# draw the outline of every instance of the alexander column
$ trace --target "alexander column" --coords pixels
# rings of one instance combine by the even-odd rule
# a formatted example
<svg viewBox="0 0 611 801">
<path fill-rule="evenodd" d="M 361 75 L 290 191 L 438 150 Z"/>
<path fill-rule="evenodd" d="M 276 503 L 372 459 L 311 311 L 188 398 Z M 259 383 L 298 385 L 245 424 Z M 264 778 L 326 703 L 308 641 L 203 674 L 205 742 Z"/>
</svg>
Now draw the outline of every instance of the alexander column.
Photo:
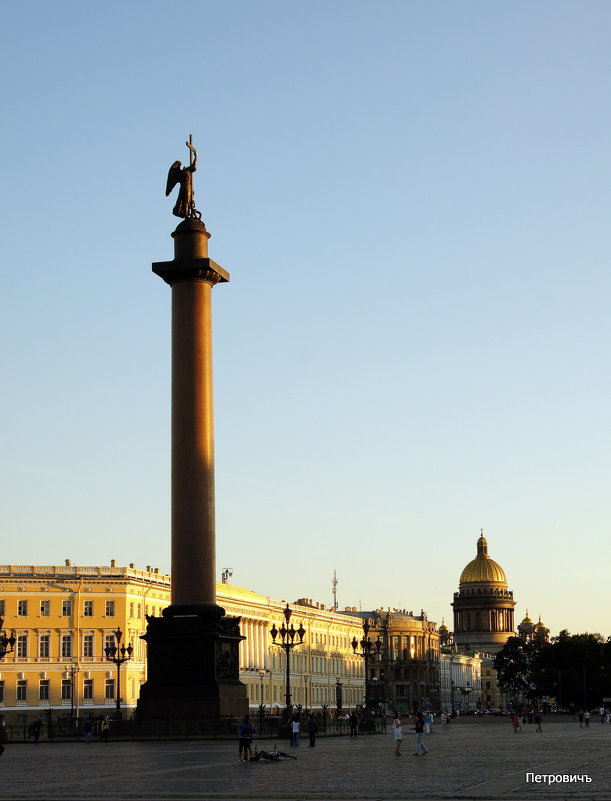
<svg viewBox="0 0 611 801">
<path fill-rule="evenodd" d="M 247 713 L 246 687 L 239 680 L 238 646 L 240 641 L 239 618 L 225 617 L 225 610 L 216 605 L 214 451 L 211 292 L 216 284 L 229 281 L 229 274 L 208 257 L 208 232 L 194 203 L 193 178 L 197 163 L 197 153 L 189 137 L 190 164 L 183 169 L 179 160 L 170 167 L 166 188 L 166 197 L 178 183 L 179 191 L 173 214 L 184 219 L 173 232 L 174 260 L 153 263 L 152 268 L 172 289 L 172 475 L 171 484 L 172 602 L 160 618 L 147 617 L 147 681 L 141 688 L 137 711 L 143 719 L 202 720 Z"/>
</svg>

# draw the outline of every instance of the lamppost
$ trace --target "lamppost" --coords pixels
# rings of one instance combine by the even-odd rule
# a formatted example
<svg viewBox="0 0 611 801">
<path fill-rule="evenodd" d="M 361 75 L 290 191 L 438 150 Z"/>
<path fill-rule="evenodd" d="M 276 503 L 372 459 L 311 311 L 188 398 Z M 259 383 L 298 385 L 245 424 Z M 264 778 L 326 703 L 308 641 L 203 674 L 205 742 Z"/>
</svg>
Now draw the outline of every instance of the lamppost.
<svg viewBox="0 0 611 801">
<path fill-rule="evenodd" d="M 472 688 L 468 681 L 464 687 L 458 688 L 464 701 L 465 697 L 467 700 L 466 712 L 469 712 L 470 707 L 469 706 L 469 699 L 470 693 Z"/>
<path fill-rule="evenodd" d="M 381 691 L 382 713 L 385 717 L 387 711 L 388 703 L 387 705 L 386 689 L 385 674 L 385 670 L 381 668 L 380 673 L 380 680 Z"/>
<path fill-rule="evenodd" d="M 258 670 L 260 678 L 260 702 L 259 706 L 260 728 L 259 730 L 261 734 L 263 729 L 265 703 L 263 700 L 263 683 L 265 675 L 270 671 L 266 668 L 262 668 Z"/>
<path fill-rule="evenodd" d="M 293 624 L 289 624 L 292 613 L 287 602 L 286 608 L 282 611 L 286 622 L 282 622 L 282 626 L 278 631 L 274 623 L 270 631 L 272 639 L 274 645 L 278 645 L 286 653 L 286 681 L 285 704 L 284 719 L 286 723 L 289 720 L 292 708 L 290 686 L 290 653 L 293 648 L 303 644 L 306 631 L 301 623 L 299 629 L 295 629 Z M 279 633 L 282 641 L 276 644 L 276 639 Z M 300 640 L 295 640 L 296 634 Z"/>
<path fill-rule="evenodd" d="M 373 706 L 376 715 L 379 710 L 379 706 L 378 691 L 379 681 L 377 677 L 372 677 L 371 682 L 372 680 L 373 686 Z"/>
<path fill-rule="evenodd" d="M 451 679 L 451 712 L 453 717 L 455 714 L 454 694 L 455 692 L 455 683 L 453 679 Z"/>
<path fill-rule="evenodd" d="M 310 677 L 304 674 L 303 678 L 305 685 L 305 711 L 307 717 L 308 711 L 308 684 Z"/>
<path fill-rule="evenodd" d="M 329 706 L 330 705 L 326 703 L 322 703 L 321 706 L 322 710 L 323 718 L 324 731 L 326 732 L 327 728 L 327 710 Z"/>
<path fill-rule="evenodd" d="M 342 708 L 342 690 L 341 677 L 337 675 L 336 680 L 336 700 L 337 716 L 339 717 L 340 712 Z"/>
<path fill-rule="evenodd" d="M 75 673 L 78 673 L 79 669 L 77 665 L 76 667 L 73 660 L 68 667 L 68 664 L 65 671 L 70 673 L 70 677 L 71 683 L 70 687 L 71 691 L 70 697 L 71 705 L 71 714 L 70 716 L 71 724 L 74 719 L 74 701 L 75 679 Z M 77 711 L 78 709 L 78 702 L 77 704 Z"/>
<path fill-rule="evenodd" d="M 121 711 L 120 706 L 121 702 L 120 691 L 120 666 L 127 661 L 131 659 L 133 648 L 131 644 L 126 647 L 120 644 L 123 634 L 119 626 L 114 633 L 116 640 L 116 645 L 106 645 L 105 650 L 106 658 L 117 666 L 116 712 L 117 719 L 121 719 Z"/>
<path fill-rule="evenodd" d="M 382 643 L 378 635 L 375 642 L 371 641 L 368 636 L 370 626 L 367 620 L 363 621 L 363 631 L 364 635 L 360 642 L 354 637 L 351 643 L 355 655 L 359 655 L 363 657 L 364 661 L 365 683 L 365 709 L 368 710 L 368 695 L 367 691 L 368 683 L 368 674 L 367 665 L 369 656 L 374 655 L 380 655 Z M 359 646 L 361 650 L 357 650 Z"/>
<path fill-rule="evenodd" d="M 0 661 L 8 654 L 13 652 L 16 639 L 13 631 L 10 638 L 3 629 L 4 622 L 4 618 L 0 616 Z"/>
</svg>

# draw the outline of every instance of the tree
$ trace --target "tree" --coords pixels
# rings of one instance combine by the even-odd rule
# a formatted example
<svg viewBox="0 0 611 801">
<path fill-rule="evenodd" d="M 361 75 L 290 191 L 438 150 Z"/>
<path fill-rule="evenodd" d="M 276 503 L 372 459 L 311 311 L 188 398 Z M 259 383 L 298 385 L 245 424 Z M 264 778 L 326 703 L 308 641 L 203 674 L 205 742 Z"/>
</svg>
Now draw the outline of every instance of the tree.
<svg viewBox="0 0 611 801">
<path fill-rule="evenodd" d="M 536 639 L 527 643 L 516 637 L 509 638 L 505 646 L 496 656 L 495 663 L 500 687 L 506 692 L 520 693 L 529 698 L 556 698 L 559 706 L 591 707 L 602 703 L 602 698 L 611 695 L 611 638 L 604 640 L 600 634 L 590 633 L 572 635 L 564 629 L 550 644 Z"/>
<path fill-rule="evenodd" d="M 535 656 L 535 648 L 533 643 L 526 643 L 518 637 L 510 637 L 503 648 L 495 657 L 494 666 L 497 673 L 499 686 L 503 692 L 509 692 L 514 694 L 530 692 L 532 663 Z"/>
</svg>

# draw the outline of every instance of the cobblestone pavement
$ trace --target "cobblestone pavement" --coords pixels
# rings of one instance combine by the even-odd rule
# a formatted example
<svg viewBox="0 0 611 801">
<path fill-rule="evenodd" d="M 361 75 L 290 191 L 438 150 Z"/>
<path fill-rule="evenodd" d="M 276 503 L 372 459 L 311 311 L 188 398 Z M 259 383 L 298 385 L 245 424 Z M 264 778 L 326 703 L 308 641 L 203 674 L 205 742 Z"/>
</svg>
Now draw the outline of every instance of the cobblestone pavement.
<svg viewBox="0 0 611 801">
<path fill-rule="evenodd" d="M 458 720 L 445 730 L 436 725 L 434 733 L 424 737 L 431 753 L 414 757 L 415 734 L 406 725 L 401 757 L 395 757 L 392 733 L 374 736 L 320 738 L 315 749 L 304 744 L 291 751 L 286 742 L 278 743 L 281 749 L 295 754 L 299 759 L 273 763 L 238 763 L 236 741 L 186 741 L 61 743 L 9 744 L 0 761 L 0 798 L 43 801 L 57 799 L 175 801 L 231 799 L 267 799 L 297 801 L 375 801 L 385 799 L 485 799 L 611 801 L 611 726 L 594 722 L 584 730 L 568 719 L 546 720 L 542 734 L 527 724 L 521 734 L 515 734 L 507 718 Z M 591 783 L 526 784 L 526 771 L 538 774 L 589 775 Z M 257 744 L 268 749 L 273 743 L 265 740 Z"/>
</svg>

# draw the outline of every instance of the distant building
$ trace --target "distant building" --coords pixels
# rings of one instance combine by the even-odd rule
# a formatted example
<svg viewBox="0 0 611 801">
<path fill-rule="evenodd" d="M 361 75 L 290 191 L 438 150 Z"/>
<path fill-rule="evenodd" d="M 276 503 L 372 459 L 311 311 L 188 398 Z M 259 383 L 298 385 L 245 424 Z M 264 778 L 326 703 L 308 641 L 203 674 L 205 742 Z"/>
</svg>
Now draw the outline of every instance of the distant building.
<svg viewBox="0 0 611 801">
<path fill-rule="evenodd" d="M 506 709 L 508 700 L 507 695 L 501 691 L 498 685 L 498 678 L 496 670 L 494 668 L 494 658 L 490 656 L 482 658 L 481 677 L 482 710 Z"/>
<path fill-rule="evenodd" d="M 537 641 L 542 642 L 548 642 L 550 631 L 543 623 L 540 614 L 538 623 L 536 624 L 531 620 L 528 614 L 528 610 L 526 610 L 526 615 L 525 617 L 518 626 L 518 635 L 522 641 L 527 642 Z"/>
<path fill-rule="evenodd" d="M 461 692 L 457 695 L 458 685 L 464 678 L 450 679 L 450 664 L 445 661 L 449 655 L 477 656 L 480 661 L 480 673 L 481 689 L 479 703 L 480 710 L 506 708 L 508 700 L 498 687 L 497 673 L 494 669 L 494 656 L 503 648 L 509 637 L 515 636 L 514 627 L 514 611 L 515 603 L 503 568 L 488 555 L 488 545 L 482 531 L 478 540 L 476 557 L 465 566 L 459 580 L 459 591 L 455 593 L 452 605 L 454 612 L 454 633 L 443 624 L 440 628 L 442 647 L 442 696 L 445 703 L 450 687 L 449 681 L 454 680 L 454 702 L 465 694 Z M 540 619 L 536 625 L 527 614 L 517 628 L 518 635 L 525 643 L 536 639 L 547 642 L 549 638 L 549 631 Z M 457 663 L 452 660 L 451 667 L 455 673 Z M 471 678 L 469 686 L 473 686 Z"/>
<path fill-rule="evenodd" d="M 482 683 L 482 656 L 476 652 L 468 654 L 448 649 L 444 647 L 441 652 L 440 661 L 440 710 L 463 713 L 476 711 L 481 709 Z"/>
<path fill-rule="evenodd" d="M 459 582 L 459 591 L 455 593 L 453 602 L 454 618 L 453 642 L 459 651 L 475 650 L 495 655 L 503 646 L 509 637 L 514 635 L 514 608 L 516 603 L 513 599 L 513 592 L 509 590 L 506 576 L 501 566 L 488 556 L 488 546 L 482 532 L 477 542 L 477 555 L 462 571 Z"/>
<path fill-rule="evenodd" d="M 371 656 L 367 661 L 367 696 L 370 707 L 380 711 L 395 710 L 402 712 L 429 708 L 438 709 L 440 697 L 440 639 L 436 624 L 428 619 L 423 609 L 419 616 L 410 611 L 393 609 L 357 612 L 355 607 L 346 607 L 344 614 L 359 616 L 370 625 L 369 638 L 374 642 L 379 638 L 381 644 L 379 652 L 374 648 Z M 360 641 L 363 635 L 362 630 L 356 639 Z"/>
</svg>

